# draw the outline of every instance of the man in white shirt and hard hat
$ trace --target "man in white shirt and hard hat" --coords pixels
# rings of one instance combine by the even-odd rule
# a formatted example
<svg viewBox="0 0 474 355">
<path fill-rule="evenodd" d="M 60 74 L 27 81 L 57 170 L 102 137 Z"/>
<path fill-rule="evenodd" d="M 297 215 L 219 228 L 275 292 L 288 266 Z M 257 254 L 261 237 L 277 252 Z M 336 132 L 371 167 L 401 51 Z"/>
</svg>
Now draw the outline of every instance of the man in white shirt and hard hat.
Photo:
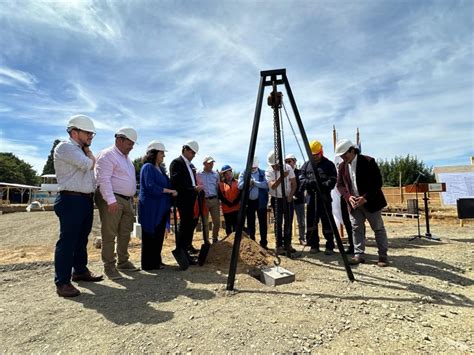
<svg viewBox="0 0 474 355">
<path fill-rule="evenodd" d="M 290 254 L 296 251 L 291 245 L 292 233 L 292 224 L 294 212 L 293 197 L 297 186 L 295 174 L 291 166 L 287 164 L 283 164 L 284 174 L 283 179 L 280 175 L 279 161 L 275 158 L 275 154 L 272 150 L 267 157 L 267 162 L 269 166 L 265 173 L 271 199 L 271 204 L 273 209 L 276 226 L 276 244 L 278 254 Z M 285 196 L 283 196 L 282 189 L 282 184 L 284 184 Z"/>
<path fill-rule="evenodd" d="M 59 193 L 55 201 L 54 210 L 59 219 L 60 227 L 59 239 L 56 244 L 54 260 L 56 289 L 59 296 L 66 297 L 74 297 L 79 295 L 80 291 L 71 284 L 71 279 L 76 282 L 81 281 L 97 282 L 102 280 L 103 276 L 92 273 L 87 267 L 88 258 L 87 251 L 88 236 L 92 228 L 93 218 L 93 196 L 96 184 L 93 171 L 96 160 L 89 147 L 96 132 L 92 119 L 83 115 L 77 115 L 70 118 L 67 127 L 70 140 L 59 143 L 54 150 L 54 164 Z"/>
</svg>

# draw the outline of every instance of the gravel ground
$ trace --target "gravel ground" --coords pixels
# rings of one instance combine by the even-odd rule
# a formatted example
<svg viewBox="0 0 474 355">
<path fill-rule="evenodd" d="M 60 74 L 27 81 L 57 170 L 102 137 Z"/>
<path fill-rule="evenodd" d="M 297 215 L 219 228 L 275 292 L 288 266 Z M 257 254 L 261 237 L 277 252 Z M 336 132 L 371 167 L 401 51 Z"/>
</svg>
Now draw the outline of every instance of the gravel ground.
<svg viewBox="0 0 474 355">
<path fill-rule="evenodd" d="M 81 296 L 71 299 L 59 298 L 55 293 L 51 261 L 58 230 L 57 220 L 53 212 L 0 214 L 0 352 L 72 352 L 98 353 L 113 352 L 228 353 L 232 352 L 261 353 L 285 352 L 352 353 L 382 352 L 387 353 L 473 353 L 474 303 L 473 298 L 474 230 L 472 222 L 461 228 L 457 223 L 434 220 L 431 231 L 442 238 L 441 242 L 420 239 L 409 241 L 408 236 L 416 232 L 416 221 L 392 217 L 385 219 L 389 235 L 391 267 L 381 269 L 375 265 L 376 251 L 373 236 L 369 234 L 368 249 L 369 263 L 352 268 L 357 282 L 349 283 L 339 253 L 332 256 L 302 254 L 302 258 L 294 260 L 282 257 L 282 266 L 296 273 L 296 282 L 276 287 L 266 286 L 245 273 L 238 273 L 234 291 L 225 291 L 228 269 L 213 263 L 179 272 L 170 254 L 173 238 L 172 234 L 166 241 L 164 256 L 169 268 L 152 273 L 141 271 L 127 274 L 125 279 L 115 282 L 108 280 L 96 284 L 80 283 Z M 101 271 L 98 251 L 90 245 L 90 267 L 95 271 Z M 139 241 L 133 241 L 131 259 L 139 264 Z M 93 234 L 100 234 L 96 221 Z"/>
</svg>

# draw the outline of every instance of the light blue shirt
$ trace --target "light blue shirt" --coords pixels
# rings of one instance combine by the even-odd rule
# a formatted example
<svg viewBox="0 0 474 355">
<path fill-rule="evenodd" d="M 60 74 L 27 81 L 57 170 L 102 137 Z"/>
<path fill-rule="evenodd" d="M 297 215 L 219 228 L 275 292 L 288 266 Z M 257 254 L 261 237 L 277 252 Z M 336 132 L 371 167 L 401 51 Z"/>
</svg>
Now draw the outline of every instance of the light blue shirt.
<svg viewBox="0 0 474 355">
<path fill-rule="evenodd" d="M 263 181 L 259 181 L 259 170 L 257 169 L 256 171 L 251 173 L 251 177 L 250 181 L 252 187 L 250 188 L 249 195 L 249 199 L 252 200 L 257 200 L 259 197 L 259 188 L 266 189 L 267 191 L 268 187 L 267 183 L 264 177 Z M 241 191 L 242 190 L 244 185 L 244 172 L 241 172 L 239 176 L 238 183 L 238 187 Z"/>
<path fill-rule="evenodd" d="M 216 197 L 218 194 L 218 190 L 219 176 L 217 172 L 213 171 L 208 172 L 204 171 L 202 171 L 197 174 L 198 183 L 203 186 L 203 188 L 205 193 L 205 197 Z"/>
</svg>

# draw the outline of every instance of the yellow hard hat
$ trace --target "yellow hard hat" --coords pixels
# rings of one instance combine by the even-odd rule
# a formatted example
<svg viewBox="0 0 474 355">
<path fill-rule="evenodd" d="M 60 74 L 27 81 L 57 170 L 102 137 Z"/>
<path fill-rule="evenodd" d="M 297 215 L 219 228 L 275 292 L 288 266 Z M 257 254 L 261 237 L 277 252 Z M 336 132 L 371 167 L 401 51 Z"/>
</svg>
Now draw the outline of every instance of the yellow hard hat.
<svg viewBox="0 0 474 355">
<path fill-rule="evenodd" d="M 310 148 L 313 155 L 320 153 L 322 149 L 322 145 L 319 141 L 315 140 L 310 143 Z"/>
</svg>

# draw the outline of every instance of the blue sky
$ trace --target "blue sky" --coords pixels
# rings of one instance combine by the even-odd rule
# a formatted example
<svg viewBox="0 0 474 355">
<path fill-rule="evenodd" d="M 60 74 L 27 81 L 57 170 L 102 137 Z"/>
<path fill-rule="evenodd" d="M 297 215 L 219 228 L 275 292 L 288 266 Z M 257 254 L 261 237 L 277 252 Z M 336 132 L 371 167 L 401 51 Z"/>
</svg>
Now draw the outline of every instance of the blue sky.
<svg viewBox="0 0 474 355">
<path fill-rule="evenodd" d="M 473 30 L 474 2 L 449 0 L 433 1 L 383 1 L 379 0 L 349 1 L 226 1 L 138 1 L 72 1 L 11 0 L 0 2 L 0 151 L 13 153 L 31 164 L 40 174 L 55 138 L 67 138 L 65 126 L 70 115 L 81 113 L 94 118 L 98 130 L 91 149 L 96 152 L 113 144 L 113 134 L 120 126 L 132 126 L 138 131 L 139 143 L 131 153 L 131 158 L 142 156 L 149 141 L 156 139 L 163 141 L 168 151 L 165 162 L 170 163 L 186 140 L 195 139 L 202 146 L 194 164 L 200 168 L 204 156 L 210 153 L 216 160 L 216 168 L 228 163 L 238 170 L 245 166 L 261 70 L 285 68 L 309 139 L 319 139 L 324 145 L 326 155 L 332 159 L 332 126 L 336 126 L 339 138 L 354 138 L 359 127 L 364 153 L 379 158 L 390 159 L 397 155 L 413 154 L 430 166 L 466 165 L 474 151 L 474 109 Z M 272 149 L 272 111 L 264 104 L 256 151 L 264 168 L 267 153 Z M 302 161 L 295 139 L 286 121 L 284 129 L 286 153 L 293 153 Z M 285 101 L 293 122 L 290 106 L 285 94 Z"/>
</svg>

